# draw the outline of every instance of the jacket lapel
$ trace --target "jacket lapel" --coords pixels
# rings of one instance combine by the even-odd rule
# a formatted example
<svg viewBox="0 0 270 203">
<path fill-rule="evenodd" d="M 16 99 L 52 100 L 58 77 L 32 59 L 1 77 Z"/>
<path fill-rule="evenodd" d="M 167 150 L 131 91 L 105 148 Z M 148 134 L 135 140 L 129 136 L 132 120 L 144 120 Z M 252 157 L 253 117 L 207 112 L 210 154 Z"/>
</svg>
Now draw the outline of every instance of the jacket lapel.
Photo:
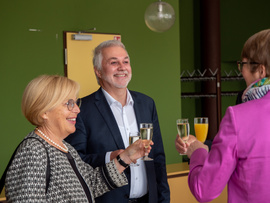
<svg viewBox="0 0 270 203">
<path fill-rule="evenodd" d="M 141 114 L 142 110 L 141 108 L 142 106 L 141 100 L 131 91 L 130 92 L 134 102 L 134 109 L 137 122 L 138 128 L 139 130 L 140 128 L 140 123 L 141 123 L 143 119 Z"/>
<path fill-rule="evenodd" d="M 96 101 L 95 100 L 96 107 L 97 107 L 105 122 L 104 125 L 106 125 L 110 131 L 112 136 L 114 139 L 116 144 L 119 149 L 125 149 L 125 148 L 121 134 L 116 121 L 114 117 L 110 107 L 101 89 L 101 87 L 97 92 L 95 97 Z"/>
</svg>

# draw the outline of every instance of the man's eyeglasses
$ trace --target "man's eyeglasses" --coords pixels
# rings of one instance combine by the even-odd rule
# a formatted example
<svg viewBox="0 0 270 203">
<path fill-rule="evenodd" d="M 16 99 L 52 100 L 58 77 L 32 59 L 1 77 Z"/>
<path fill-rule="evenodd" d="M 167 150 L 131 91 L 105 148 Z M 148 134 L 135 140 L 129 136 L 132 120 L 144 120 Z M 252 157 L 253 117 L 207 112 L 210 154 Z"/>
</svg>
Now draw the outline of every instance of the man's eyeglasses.
<svg viewBox="0 0 270 203">
<path fill-rule="evenodd" d="M 74 109 L 75 105 L 76 103 L 77 105 L 80 109 L 81 103 L 81 99 L 79 99 L 75 102 L 73 99 L 69 99 L 67 103 L 64 104 L 67 105 L 68 110 L 71 111 Z"/>
<path fill-rule="evenodd" d="M 243 66 L 245 64 L 258 64 L 256 65 L 260 64 L 256 62 L 249 62 L 237 61 L 238 70 L 241 72 L 242 72 Z"/>
</svg>

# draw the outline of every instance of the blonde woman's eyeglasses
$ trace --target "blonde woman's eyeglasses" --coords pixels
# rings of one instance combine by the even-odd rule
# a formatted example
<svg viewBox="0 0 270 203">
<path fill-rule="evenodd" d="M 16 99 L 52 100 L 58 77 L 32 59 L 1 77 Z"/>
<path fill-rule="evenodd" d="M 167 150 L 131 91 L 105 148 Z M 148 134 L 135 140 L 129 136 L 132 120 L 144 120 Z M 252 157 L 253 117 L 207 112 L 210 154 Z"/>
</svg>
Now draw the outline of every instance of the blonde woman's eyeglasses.
<svg viewBox="0 0 270 203">
<path fill-rule="evenodd" d="M 68 110 L 71 111 L 74 109 L 75 105 L 76 104 L 80 109 L 81 103 L 81 99 L 79 99 L 81 98 L 77 99 L 76 103 L 73 99 L 69 99 L 67 103 L 64 104 L 67 105 Z"/>
</svg>

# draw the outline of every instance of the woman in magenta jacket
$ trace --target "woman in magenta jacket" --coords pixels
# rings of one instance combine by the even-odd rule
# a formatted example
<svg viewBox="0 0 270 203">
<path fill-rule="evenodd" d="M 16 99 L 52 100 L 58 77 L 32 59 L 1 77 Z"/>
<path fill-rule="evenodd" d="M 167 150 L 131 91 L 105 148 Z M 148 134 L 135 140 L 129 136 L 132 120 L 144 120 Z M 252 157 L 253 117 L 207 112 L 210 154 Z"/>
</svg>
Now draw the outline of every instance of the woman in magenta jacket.
<svg viewBox="0 0 270 203">
<path fill-rule="evenodd" d="M 190 170 L 188 182 L 191 191 L 195 197 L 200 202 L 208 202 L 219 196 L 228 183 L 228 202 L 232 203 L 253 202 L 270 202 L 270 193 L 269 191 L 270 177 L 270 90 L 270 53 L 270 28 L 257 33 L 250 37 L 244 45 L 241 56 L 243 61 L 238 62 L 238 66 L 248 86 L 244 92 L 242 98 L 243 103 L 235 106 L 229 107 L 220 125 L 219 131 L 215 137 L 210 152 L 208 152 L 208 147 L 196 140 L 195 136 L 191 136 L 189 143 L 184 144 L 178 136 L 175 142 L 176 148 L 179 153 L 186 153 L 190 160 Z"/>
</svg>

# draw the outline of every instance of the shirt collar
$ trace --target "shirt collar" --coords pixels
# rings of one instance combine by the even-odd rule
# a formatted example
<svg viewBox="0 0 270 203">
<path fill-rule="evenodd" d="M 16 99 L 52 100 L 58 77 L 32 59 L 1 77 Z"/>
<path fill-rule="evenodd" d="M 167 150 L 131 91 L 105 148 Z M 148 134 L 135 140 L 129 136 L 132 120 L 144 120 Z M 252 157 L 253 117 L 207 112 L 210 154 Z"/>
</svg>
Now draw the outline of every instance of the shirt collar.
<svg viewBox="0 0 270 203">
<path fill-rule="evenodd" d="M 104 95 L 110 107 L 113 103 L 120 103 L 112 97 L 107 91 L 102 88 L 101 87 L 103 94 L 104 92 Z M 134 102 L 134 101 L 128 89 L 127 90 L 127 97 L 126 104 L 125 106 L 129 105 L 133 106 Z"/>
</svg>

